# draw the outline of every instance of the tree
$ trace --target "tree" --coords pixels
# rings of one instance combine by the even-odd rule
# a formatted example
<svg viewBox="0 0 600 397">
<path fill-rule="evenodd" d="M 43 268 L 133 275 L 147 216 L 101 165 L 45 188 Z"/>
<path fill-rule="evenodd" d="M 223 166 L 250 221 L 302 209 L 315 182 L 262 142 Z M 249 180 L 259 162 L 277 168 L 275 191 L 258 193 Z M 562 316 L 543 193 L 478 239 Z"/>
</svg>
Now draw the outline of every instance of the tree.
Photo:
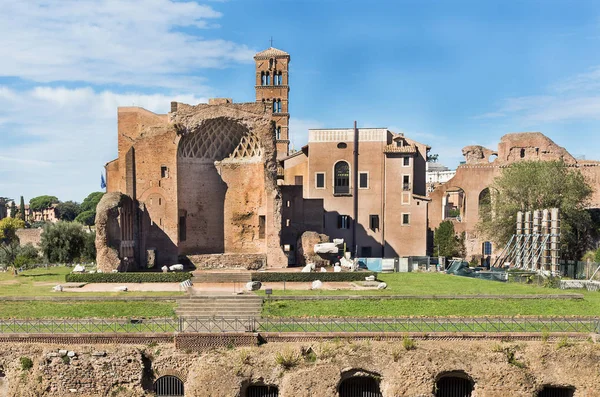
<svg viewBox="0 0 600 397">
<path fill-rule="evenodd" d="M 454 225 L 452 221 L 444 221 L 440 223 L 439 227 L 434 230 L 434 249 L 436 250 L 437 256 L 448 257 L 452 257 L 457 256 L 464 257 L 466 253 L 465 242 L 465 235 L 464 231 L 460 236 L 457 236 L 454 229 Z"/>
<path fill-rule="evenodd" d="M 599 263 L 600 263 L 600 248 L 599 248 L 595 251 L 594 262 Z"/>
<path fill-rule="evenodd" d="M 16 256 L 19 244 L 19 239 L 16 233 L 17 229 L 23 228 L 25 224 L 22 220 L 13 218 L 5 218 L 0 221 L 0 248 L 3 252 L 3 256 L 7 263 L 13 265 Z"/>
<path fill-rule="evenodd" d="M 19 217 L 24 223 L 26 220 L 25 207 L 23 195 L 22 197 L 21 195 L 20 200 L 19 213 Z"/>
<path fill-rule="evenodd" d="M 75 219 L 78 222 L 91 228 L 95 224 L 96 210 L 98 204 L 102 198 L 105 193 L 103 192 L 93 192 L 87 196 L 84 200 L 81 205 L 81 211 Z"/>
<path fill-rule="evenodd" d="M 490 189 L 492 199 L 483 201 L 479 213 L 491 215 L 481 218 L 477 226 L 479 232 L 498 246 L 505 246 L 516 231 L 516 220 L 517 212 L 559 208 L 561 218 L 561 256 L 566 259 L 581 258 L 592 242 L 591 240 L 594 230 L 591 213 L 585 208 L 593 191 L 581 173 L 560 161 L 523 161 L 502 169 L 501 175 L 495 179 Z"/>
<path fill-rule="evenodd" d="M 94 211 L 89 210 L 87 211 L 81 212 L 75 219 L 75 221 L 80 223 L 91 228 L 95 223 L 96 212 Z"/>
<path fill-rule="evenodd" d="M 84 199 L 84 200 L 81 205 L 81 212 L 90 211 L 96 212 L 96 208 L 97 206 L 104 194 L 104 192 L 94 192 L 90 194 Z"/>
<path fill-rule="evenodd" d="M 10 215 L 8 215 L 12 218 L 15 218 L 17 214 L 17 207 L 14 201 L 13 200 L 10 206 Z"/>
<path fill-rule="evenodd" d="M 72 263 L 83 258 L 86 252 L 86 243 L 87 233 L 80 224 L 76 223 L 60 221 L 54 224 L 49 224 L 45 225 L 41 236 L 40 248 L 44 256 L 49 262 L 56 263 Z"/>
<path fill-rule="evenodd" d="M 39 196 L 31 199 L 29 203 L 30 210 L 35 211 L 41 211 L 45 209 L 49 208 L 54 204 L 60 203 L 59 202 L 58 198 L 54 196 L 45 195 Z"/>
<path fill-rule="evenodd" d="M 62 202 L 58 203 L 57 207 L 56 207 L 58 219 L 65 221 L 74 221 L 81 211 L 81 206 L 79 203 L 72 201 Z"/>
</svg>

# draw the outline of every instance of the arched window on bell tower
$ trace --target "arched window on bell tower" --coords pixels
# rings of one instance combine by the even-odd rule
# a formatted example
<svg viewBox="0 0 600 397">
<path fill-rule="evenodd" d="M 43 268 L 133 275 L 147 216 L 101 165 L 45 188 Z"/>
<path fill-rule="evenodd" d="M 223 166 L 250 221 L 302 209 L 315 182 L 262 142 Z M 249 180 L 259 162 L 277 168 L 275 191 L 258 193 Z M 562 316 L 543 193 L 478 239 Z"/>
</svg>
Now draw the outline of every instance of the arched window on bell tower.
<svg viewBox="0 0 600 397">
<path fill-rule="evenodd" d="M 261 85 L 266 85 L 266 77 L 265 72 L 261 72 Z"/>
<path fill-rule="evenodd" d="M 276 139 L 279 140 L 281 139 L 281 127 L 279 126 L 277 126 L 276 131 Z"/>
<path fill-rule="evenodd" d="M 271 85 L 270 73 L 268 72 L 266 72 L 266 85 Z"/>
</svg>

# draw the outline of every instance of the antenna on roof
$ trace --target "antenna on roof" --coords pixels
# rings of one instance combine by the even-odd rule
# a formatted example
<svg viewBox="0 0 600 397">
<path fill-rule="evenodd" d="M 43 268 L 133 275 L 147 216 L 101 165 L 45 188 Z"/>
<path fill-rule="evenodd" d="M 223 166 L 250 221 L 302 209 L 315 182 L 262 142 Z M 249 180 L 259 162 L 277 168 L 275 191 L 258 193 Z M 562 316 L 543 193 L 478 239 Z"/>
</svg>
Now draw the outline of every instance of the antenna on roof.
<svg viewBox="0 0 600 397">
<path fill-rule="evenodd" d="M 271 35 L 270 42 L 270 47 L 273 47 L 273 38 Z"/>
</svg>

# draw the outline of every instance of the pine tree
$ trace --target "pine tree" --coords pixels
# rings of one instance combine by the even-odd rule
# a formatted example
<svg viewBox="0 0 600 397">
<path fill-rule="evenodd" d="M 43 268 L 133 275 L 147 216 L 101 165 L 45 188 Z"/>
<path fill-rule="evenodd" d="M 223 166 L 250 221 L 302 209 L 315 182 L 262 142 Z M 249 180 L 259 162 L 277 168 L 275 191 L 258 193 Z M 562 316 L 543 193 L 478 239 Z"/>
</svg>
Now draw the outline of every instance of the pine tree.
<svg viewBox="0 0 600 397">
<path fill-rule="evenodd" d="M 25 208 L 24 199 L 22 195 L 20 198 L 19 217 L 22 221 L 25 221 L 26 219 L 25 212 Z"/>
</svg>

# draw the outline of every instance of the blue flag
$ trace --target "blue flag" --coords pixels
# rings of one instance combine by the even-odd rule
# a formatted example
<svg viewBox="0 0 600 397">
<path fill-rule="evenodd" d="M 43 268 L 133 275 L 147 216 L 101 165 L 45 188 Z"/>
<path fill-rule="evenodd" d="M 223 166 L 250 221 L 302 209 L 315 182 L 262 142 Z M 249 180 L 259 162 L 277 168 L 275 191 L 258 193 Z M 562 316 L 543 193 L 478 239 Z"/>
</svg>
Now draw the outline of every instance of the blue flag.
<svg viewBox="0 0 600 397">
<path fill-rule="evenodd" d="M 106 184 L 105 179 L 103 174 L 101 172 L 101 189 L 105 189 L 106 188 Z"/>
</svg>

